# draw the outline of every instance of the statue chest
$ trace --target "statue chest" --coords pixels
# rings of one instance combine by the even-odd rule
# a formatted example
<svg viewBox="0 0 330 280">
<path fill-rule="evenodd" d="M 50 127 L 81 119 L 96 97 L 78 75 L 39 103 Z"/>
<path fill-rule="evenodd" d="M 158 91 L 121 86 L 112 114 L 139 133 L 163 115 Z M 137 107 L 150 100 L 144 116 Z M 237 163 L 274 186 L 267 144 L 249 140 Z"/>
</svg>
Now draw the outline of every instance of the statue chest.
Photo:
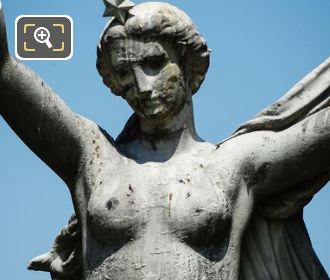
<svg viewBox="0 0 330 280">
<path fill-rule="evenodd" d="M 168 235 L 192 246 L 202 247 L 220 246 L 229 235 L 231 224 L 232 208 L 232 191 L 228 187 L 228 180 L 223 180 L 210 168 L 201 164 L 192 167 L 172 166 L 140 165 L 132 166 L 128 164 L 124 169 L 122 165 L 115 176 L 107 176 L 106 171 L 101 174 L 97 180 L 102 183 L 97 185 L 92 191 L 88 206 L 88 226 L 90 234 L 98 241 L 114 246 L 119 246 L 138 239 L 143 239 L 147 234 L 159 238 Z"/>
</svg>

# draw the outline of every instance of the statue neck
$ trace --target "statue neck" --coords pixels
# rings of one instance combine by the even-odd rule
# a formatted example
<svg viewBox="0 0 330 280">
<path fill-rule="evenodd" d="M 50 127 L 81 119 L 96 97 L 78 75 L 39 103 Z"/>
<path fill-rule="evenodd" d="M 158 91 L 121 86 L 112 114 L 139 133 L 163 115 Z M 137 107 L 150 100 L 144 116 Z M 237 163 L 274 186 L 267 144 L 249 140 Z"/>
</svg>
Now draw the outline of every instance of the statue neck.
<svg viewBox="0 0 330 280">
<path fill-rule="evenodd" d="M 190 98 L 179 113 L 164 121 L 155 123 L 140 119 L 140 132 L 135 140 L 127 144 L 125 148 L 125 152 L 129 157 L 137 159 L 139 161 L 168 161 L 172 156 L 187 152 L 203 142 L 203 141 L 197 134 L 195 129 L 193 113 L 193 107 L 191 98 Z"/>
</svg>

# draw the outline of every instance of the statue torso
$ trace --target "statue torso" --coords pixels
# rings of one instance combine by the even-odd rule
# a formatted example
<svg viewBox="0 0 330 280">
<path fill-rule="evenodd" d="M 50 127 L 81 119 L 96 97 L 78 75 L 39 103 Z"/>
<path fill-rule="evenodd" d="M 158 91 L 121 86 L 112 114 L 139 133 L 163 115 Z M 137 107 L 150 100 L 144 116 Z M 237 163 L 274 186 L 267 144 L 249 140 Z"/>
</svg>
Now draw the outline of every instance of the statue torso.
<svg viewBox="0 0 330 280">
<path fill-rule="evenodd" d="M 214 147 L 212 153 L 188 156 L 162 163 L 151 162 L 140 164 L 123 156 L 114 162 L 107 158 L 107 146 L 97 149 L 98 156 L 86 168 L 85 173 L 96 174 L 89 183 L 91 191 L 87 209 L 87 229 L 86 252 L 87 270 L 86 279 L 92 280 L 99 279 L 148 279 L 152 280 L 189 279 L 222 279 L 222 270 L 221 266 L 230 246 L 230 237 L 232 226 L 232 220 L 239 184 L 236 173 L 240 171 L 240 164 L 235 165 L 235 157 L 226 157 L 218 161 L 219 153 Z"/>
</svg>

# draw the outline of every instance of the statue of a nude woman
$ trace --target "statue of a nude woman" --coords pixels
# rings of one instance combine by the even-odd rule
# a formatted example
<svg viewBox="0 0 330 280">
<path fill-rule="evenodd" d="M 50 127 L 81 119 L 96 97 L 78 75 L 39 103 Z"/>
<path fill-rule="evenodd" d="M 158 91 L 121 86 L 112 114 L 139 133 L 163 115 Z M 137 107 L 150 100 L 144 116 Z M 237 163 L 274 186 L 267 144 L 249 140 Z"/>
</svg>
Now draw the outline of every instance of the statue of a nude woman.
<svg viewBox="0 0 330 280">
<path fill-rule="evenodd" d="M 243 125 L 234 135 L 217 145 L 205 142 L 197 134 L 194 124 L 192 95 L 197 92 L 208 69 L 210 53 L 206 43 L 186 14 L 171 5 L 153 2 L 136 5 L 123 17 L 114 18 L 105 29 L 99 42 L 97 66 L 105 84 L 117 95 L 125 99 L 134 112 L 120 136 L 115 140 L 94 123 L 76 114 L 33 72 L 8 54 L 3 14 L 0 18 L 0 113 L 21 139 L 53 170 L 66 182 L 72 196 L 76 215 L 57 238 L 53 250 L 31 262 L 30 269 L 50 271 L 53 279 L 116 280 L 200 280 L 329 279 L 313 250 L 302 217 L 303 208 L 311 198 L 329 180 L 330 156 L 330 116 L 329 112 L 330 78 L 330 60 L 326 61 L 277 102 Z"/>
</svg>

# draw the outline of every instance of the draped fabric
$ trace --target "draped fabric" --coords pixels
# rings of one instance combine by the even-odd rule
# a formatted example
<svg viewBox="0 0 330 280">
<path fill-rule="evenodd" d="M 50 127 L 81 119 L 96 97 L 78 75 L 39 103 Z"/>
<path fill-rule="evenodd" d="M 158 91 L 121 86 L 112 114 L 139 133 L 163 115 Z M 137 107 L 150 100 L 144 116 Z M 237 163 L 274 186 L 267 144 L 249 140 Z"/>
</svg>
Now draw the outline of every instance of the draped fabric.
<svg viewBox="0 0 330 280">
<path fill-rule="evenodd" d="M 330 57 L 299 82 L 286 94 L 273 104 L 262 111 L 253 119 L 240 126 L 234 135 L 247 133 L 248 132 L 259 130 L 270 130 L 275 131 L 282 130 L 315 113 L 329 106 L 330 104 Z"/>
<path fill-rule="evenodd" d="M 290 218 L 284 219 L 267 218 L 257 213 L 254 214 L 249 227 L 244 237 L 241 255 L 240 280 L 327 280 L 329 278 L 318 259 L 313 249 L 303 219 L 302 212 Z"/>
<path fill-rule="evenodd" d="M 240 126 L 233 135 L 218 144 L 219 145 L 237 136 L 247 133 L 260 130 L 265 130 L 278 131 L 283 130 L 291 126 L 305 118 L 325 108 L 330 106 L 330 57 L 320 65 L 294 86 L 294 87 L 278 100 L 262 111 L 249 121 Z"/>
</svg>

